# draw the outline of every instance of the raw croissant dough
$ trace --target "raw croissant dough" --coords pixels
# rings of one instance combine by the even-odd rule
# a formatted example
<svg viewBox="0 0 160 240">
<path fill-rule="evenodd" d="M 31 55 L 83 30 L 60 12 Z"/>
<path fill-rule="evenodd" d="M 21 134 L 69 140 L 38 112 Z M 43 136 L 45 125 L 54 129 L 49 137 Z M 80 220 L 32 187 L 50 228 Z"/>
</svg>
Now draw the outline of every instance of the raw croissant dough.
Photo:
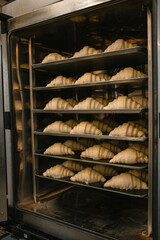
<svg viewBox="0 0 160 240">
<path fill-rule="evenodd" d="M 134 96 L 130 98 L 132 99 L 132 100 L 138 103 L 144 108 L 148 108 L 148 98 L 147 98 L 140 96 Z"/>
<path fill-rule="evenodd" d="M 98 135 L 102 135 L 102 132 L 93 125 L 93 124 L 86 121 L 82 122 L 73 128 L 70 132 L 70 134 L 91 134 Z"/>
<path fill-rule="evenodd" d="M 51 168 L 46 170 L 43 174 L 43 176 L 46 176 L 56 178 L 60 178 L 73 176 L 74 174 L 72 171 L 65 167 L 61 165 L 57 164 L 56 166 L 52 167 Z"/>
<path fill-rule="evenodd" d="M 105 177 L 111 177 L 117 175 L 117 172 L 113 167 L 101 165 L 96 165 L 92 168 L 101 174 Z"/>
<path fill-rule="evenodd" d="M 127 190 L 131 189 L 129 190 L 136 189 L 138 190 L 143 189 L 148 189 L 148 188 L 147 184 L 131 174 L 127 173 L 120 173 L 122 174 L 113 177 L 104 184 L 104 187 L 109 187 L 119 189 Z"/>
<path fill-rule="evenodd" d="M 67 78 L 63 76 L 58 76 L 54 79 L 48 84 L 47 85 L 46 87 L 49 87 L 61 85 L 71 85 L 75 83 L 75 81 L 72 77 L 68 78 Z"/>
<path fill-rule="evenodd" d="M 135 170 L 131 170 L 127 172 L 129 173 L 140 179 L 145 182 L 148 182 L 148 172 L 141 170 L 137 170 L 133 169 Z"/>
<path fill-rule="evenodd" d="M 90 158 L 94 160 L 106 159 L 110 159 L 114 157 L 114 154 L 109 150 L 99 145 L 94 145 L 94 146 L 87 149 L 83 152 L 81 153 L 80 157 L 83 158 Z"/>
<path fill-rule="evenodd" d="M 88 46 L 84 46 L 80 51 L 74 53 L 73 57 L 79 57 L 87 55 L 91 55 L 95 54 L 100 53 L 103 51 L 101 50 L 97 50 Z"/>
<path fill-rule="evenodd" d="M 70 119 L 65 122 L 65 123 L 72 128 L 76 126 L 78 124 L 74 119 Z"/>
<path fill-rule="evenodd" d="M 65 100 L 73 107 L 77 104 L 77 101 L 76 100 L 72 98 L 69 98 Z"/>
<path fill-rule="evenodd" d="M 104 52 L 110 52 L 119 50 L 123 49 L 132 48 L 138 45 L 130 43 L 129 42 L 122 39 L 119 39 L 114 42 L 109 46 L 107 48 Z"/>
<path fill-rule="evenodd" d="M 47 55 L 42 61 L 42 63 L 45 63 L 54 61 L 66 59 L 65 57 L 57 53 L 51 53 Z"/>
<path fill-rule="evenodd" d="M 68 147 L 75 151 L 81 150 L 85 150 L 85 147 L 83 145 L 76 141 L 71 140 L 67 139 L 69 140 L 66 140 L 63 144 Z"/>
<path fill-rule="evenodd" d="M 103 142 L 102 144 L 101 142 L 101 146 L 102 146 L 106 148 L 115 154 L 116 154 L 121 151 L 121 147 L 120 149 L 119 147 L 107 142 Z"/>
<path fill-rule="evenodd" d="M 124 124 L 120 125 L 109 133 L 109 136 L 122 136 L 137 137 L 146 137 L 146 136 L 143 131 L 140 131 L 139 128 L 135 127 L 132 127 L 134 126 L 127 123 L 122 123 Z"/>
<path fill-rule="evenodd" d="M 117 73 L 116 75 L 112 76 L 113 77 L 109 80 L 116 80 L 125 79 L 138 78 L 138 77 L 142 78 L 146 78 L 147 76 L 147 75 L 130 67 L 126 68 Z"/>
<path fill-rule="evenodd" d="M 74 175 L 74 176 L 70 178 L 70 180 L 76 182 L 76 181 L 88 184 L 89 183 L 101 182 L 105 182 L 106 179 L 99 173 L 91 168 L 88 167 Z"/>
<path fill-rule="evenodd" d="M 129 147 L 136 150 L 141 152 L 148 156 L 148 147 L 142 144 L 136 143 L 129 143 Z"/>
<path fill-rule="evenodd" d="M 63 109 L 61 110 L 66 109 L 64 110 L 72 109 L 72 107 L 68 102 L 63 99 L 59 97 L 55 97 L 57 98 L 54 98 L 47 103 L 44 109 L 45 110 L 54 110 Z"/>
<path fill-rule="evenodd" d="M 68 147 L 61 143 L 56 143 L 46 149 L 44 153 L 45 154 L 60 155 L 67 155 L 69 154 L 74 155 L 74 153 L 71 148 Z"/>
<path fill-rule="evenodd" d="M 144 155 L 143 153 L 130 148 L 128 148 L 120 152 L 116 155 L 110 160 L 110 163 L 120 163 L 131 164 L 144 163 L 148 163 L 148 156 Z"/>
<path fill-rule="evenodd" d="M 77 171 L 75 172 L 83 170 L 84 168 L 82 165 L 73 161 L 66 161 L 62 163 L 62 165 L 72 171 Z"/>
<path fill-rule="evenodd" d="M 108 75 L 104 76 L 104 74 L 102 78 L 102 75 L 98 75 L 91 73 L 85 73 L 85 74 L 78 78 L 78 80 L 74 83 L 77 84 L 82 84 L 92 82 L 96 82 L 105 81 L 110 79 Z"/>
<path fill-rule="evenodd" d="M 101 122 L 97 120 L 93 120 L 92 124 L 103 132 L 110 132 L 112 129 L 108 124 Z"/>
<path fill-rule="evenodd" d="M 120 96 L 116 99 L 115 99 L 106 106 L 105 105 L 104 109 L 141 109 L 142 107 L 141 105 L 131 99 L 126 96 Z"/>
<path fill-rule="evenodd" d="M 61 121 L 56 121 L 46 127 L 43 131 L 44 132 L 59 132 L 66 133 L 70 133 L 70 132 L 72 128 L 70 127 L 66 124 Z"/>
</svg>

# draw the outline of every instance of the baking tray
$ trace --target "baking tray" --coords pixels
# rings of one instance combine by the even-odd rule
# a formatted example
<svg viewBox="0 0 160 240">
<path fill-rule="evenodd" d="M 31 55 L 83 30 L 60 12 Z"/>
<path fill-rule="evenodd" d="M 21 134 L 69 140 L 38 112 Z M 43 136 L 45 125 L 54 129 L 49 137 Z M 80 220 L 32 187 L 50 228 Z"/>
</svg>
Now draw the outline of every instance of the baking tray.
<svg viewBox="0 0 160 240">
<path fill-rule="evenodd" d="M 32 109 L 33 113 L 53 114 L 57 113 L 70 114 L 103 114 L 101 113 L 108 114 L 139 114 L 147 111 L 149 109 L 111 109 L 113 110 L 108 109 L 102 110 L 104 109 L 100 110 L 73 110 L 75 109 L 67 110 L 50 110 L 36 109 Z"/>
<path fill-rule="evenodd" d="M 50 87 L 33 87 L 32 90 L 35 91 L 47 91 L 63 89 L 77 88 L 90 87 L 103 86 L 107 85 L 124 84 L 138 84 L 143 83 L 147 80 L 149 79 L 147 78 L 131 78 L 133 79 L 128 79 L 114 80 L 110 81 L 110 80 L 98 82 L 92 82 L 80 84 L 65 85 L 61 85 Z"/>
<path fill-rule="evenodd" d="M 148 164 L 138 164 L 130 165 L 124 164 L 120 164 L 116 163 L 118 164 L 109 163 L 109 159 L 97 160 L 96 162 L 96 160 L 80 158 L 80 153 L 76 152 L 77 153 L 73 156 L 69 155 L 64 155 L 60 156 L 56 155 L 52 155 L 46 154 L 48 155 L 43 154 L 43 151 L 38 152 L 34 153 L 35 156 L 45 157 L 49 158 L 65 160 L 77 161 L 83 163 L 87 163 L 98 164 L 110 166 L 115 167 L 117 167 L 129 169 L 135 169 L 139 170 L 146 169 L 148 166 Z"/>
<path fill-rule="evenodd" d="M 105 53 L 106 52 L 95 54 L 96 55 L 81 56 L 83 57 L 70 58 L 47 63 L 44 63 L 32 64 L 32 68 L 35 69 L 43 69 L 53 71 L 65 72 L 70 72 L 74 73 L 84 71 L 82 72 L 103 69 L 108 69 L 114 67 L 122 67 L 126 66 L 135 65 L 135 61 L 137 66 L 138 65 L 139 65 L 147 63 L 147 53 L 146 48 L 140 46 L 132 48 L 119 50 L 117 51 Z"/>
<path fill-rule="evenodd" d="M 51 136 L 68 137 L 73 137 L 88 138 L 92 138 L 100 140 L 103 139 L 121 140 L 124 141 L 132 141 L 143 142 L 147 140 L 147 137 L 123 137 L 117 136 L 101 135 L 84 134 L 74 134 L 64 133 L 52 132 L 54 133 L 43 132 L 43 130 L 38 130 L 34 131 L 35 136 L 36 135 Z"/>
<path fill-rule="evenodd" d="M 49 177 L 45 177 L 41 174 L 44 172 L 40 171 L 38 173 L 37 171 L 36 177 L 41 178 L 47 179 L 51 180 L 56 181 L 67 183 L 81 186 L 92 188 L 99 190 L 102 190 L 108 192 L 116 193 L 125 195 L 129 196 L 142 198 L 147 197 L 148 193 L 148 190 L 122 190 L 109 188 L 105 188 L 103 187 L 104 183 L 99 183 L 87 184 L 78 182 L 74 182 L 70 181 L 70 179 L 69 177 L 65 178 L 59 178 L 57 179 Z"/>
</svg>

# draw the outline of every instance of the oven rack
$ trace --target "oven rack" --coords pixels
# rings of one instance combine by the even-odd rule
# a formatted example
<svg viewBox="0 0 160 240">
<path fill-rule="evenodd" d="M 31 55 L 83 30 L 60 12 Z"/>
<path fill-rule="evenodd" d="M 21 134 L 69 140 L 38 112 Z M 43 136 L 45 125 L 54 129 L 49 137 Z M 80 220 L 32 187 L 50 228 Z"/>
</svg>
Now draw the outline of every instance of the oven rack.
<svg viewBox="0 0 160 240">
<path fill-rule="evenodd" d="M 48 155 L 43 154 L 43 151 L 37 151 L 39 152 L 35 152 L 34 155 L 39 157 L 48 158 L 58 159 L 65 160 L 75 161 L 83 163 L 87 163 L 96 164 L 104 165 L 114 167 L 124 168 L 129 169 L 135 169 L 140 170 L 147 169 L 148 165 L 149 164 L 137 164 L 131 165 L 123 164 L 113 163 L 109 163 L 109 160 L 111 159 L 96 160 L 80 158 L 80 153 L 78 153 L 78 150 L 74 156 L 68 155 L 54 155 L 46 154 Z"/>
<path fill-rule="evenodd" d="M 62 182 L 71 184 L 76 185 L 92 188 L 99 190 L 102 190 L 108 192 L 116 193 L 125 195 L 135 197 L 142 198 L 147 197 L 148 193 L 148 190 L 122 190 L 118 189 L 106 188 L 103 187 L 104 183 L 99 183 L 87 184 L 78 182 L 74 182 L 69 179 L 69 177 L 67 178 L 56 178 L 56 179 L 51 177 L 47 177 L 42 175 L 43 172 L 42 171 L 38 171 L 35 175 L 36 177 L 50 180 Z M 107 180 L 109 180 L 108 178 Z"/>
<path fill-rule="evenodd" d="M 51 136 L 68 137 L 72 137 L 76 138 L 74 137 L 87 138 L 92 138 L 100 140 L 103 139 L 121 140 L 124 141 L 132 141 L 143 142 L 147 140 L 147 137 L 125 137 L 117 136 L 101 135 L 85 134 L 77 134 L 63 133 L 55 132 L 49 133 L 51 132 L 47 133 L 49 132 L 43 132 L 43 130 L 37 130 L 33 132 L 36 135 L 47 136 Z"/>
<path fill-rule="evenodd" d="M 50 87 L 45 87 L 47 86 L 41 87 L 32 87 L 32 90 L 35 91 L 48 91 L 64 89 L 78 88 L 89 87 L 104 86 L 108 85 L 123 84 L 143 84 L 149 79 L 147 78 L 142 78 L 138 77 L 138 78 L 125 79 L 113 80 L 112 81 L 110 80 L 98 82 L 91 82 L 80 84 L 65 85 L 61 85 Z"/>
<path fill-rule="evenodd" d="M 111 52 L 104 53 L 106 52 L 90 55 L 80 57 L 70 58 L 62 60 L 58 60 L 53 62 L 43 63 L 32 64 L 32 69 L 41 69 L 53 71 L 66 72 L 72 72 L 91 71 L 101 69 L 108 69 L 114 67 L 122 67 L 126 65 L 129 66 L 133 64 L 134 66 L 135 64 L 139 65 L 147 63 L 147 53 L 146 48 L 139 46 L 135 47 Z"/>
<path fill-rule="evenodd" d="M 109 109 L 93 110 L 77 110 L 79 109 L 75 110 L 74 109 L 68 110 L 61 110 L 61 109 L 59 110 L 55 109 L 57 110 L 52 110 L 36 109 L 32 109 L 33 113 L 48 114 L 48 113 L 51 114 L 59 113 L 68 114 L 103 114 L 101 113 L 108 114 L 141 114 L 147 111 L 149 109 Z"/>
</svg>

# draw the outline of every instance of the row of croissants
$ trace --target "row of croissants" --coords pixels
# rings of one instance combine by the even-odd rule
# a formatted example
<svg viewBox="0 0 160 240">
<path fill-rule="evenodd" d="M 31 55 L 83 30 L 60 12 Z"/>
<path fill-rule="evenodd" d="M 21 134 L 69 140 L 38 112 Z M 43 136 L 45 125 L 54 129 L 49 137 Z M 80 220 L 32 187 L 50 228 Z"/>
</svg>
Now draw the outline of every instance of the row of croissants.
<svg viewBox="0 0 160 240">
<path fill-rule="evenodd" d="M 147 146 L 143 145 L 129 144 L 131 145 L 127 148 L 123 150 L 121 148 L 109 143 L 105 142 L 104 142 L 99 145 L 94 145 L 88 148 L 86 148 L 79 142 L 73 141 L 75 140 L 71 140 L 67 139 L 64 143 L 57 142 L 59 143 L 55 143 L 46 149 L 44 152 L 45 155 L 75 155 L 75 151 L 81 151 L 80 157 L 86 159 L 100 160 L 103 159 L 110 159 L 109 161 L 110 163 L 133 164 L 141 164 L 148 163 L 148 150 Z"/>
<path fill-rule="evenodd" d="M 92 167 L 88 167 L 84 168 L 81 164 L 71 161 L 67 161 L 61 164 L 58 164 L 48 169 L 44 172 L 43 171 L 43 176 L 47 177 L 60 178 L 70 177 L 70 180 L 74 182 L 79 182 L 88 184 L 91 183 L 95 183 L 100 182 L 104 183 L 104 187 L 111 188 L 127 190 L 138 189 L 136 190 L 144 189 L 148 189 L 147 183 L 148 179 L 148 174 L 146 171 L 130 170 L 130 171 L 119 174 L 117 172 L 113 167 L 101 165 L 96 165 Z M 107 182 L 105 177 L 106 177 L 113 177 L 109 180 Z M 79 172 L 75 174 L 74 172 Z"/>
<path fill-rule="evenodd" d="M 141 109 L 148 108 L 148 98 L 141 96 L 134 96 L 130 98 L 126 96 L 120 96 L 112 101 L 111 101 L 101 97 L 97 98 L 88 97 L 85 99 L 79 102 L 78 103 L 75 99 L 71 98 L 65 100 L 59 97 L 56 97 L 51 100 L 45 105 L 44 110 L 100 110 L 105 109 L 103 110 L 116 109 Z"/>
<path fill-rule="evenodd" d="M 91 55 L 100 53 L 105 52 L 111 52 L 124 49 L 136 47 L 138 45 L 129 42 L 122 39 L 118 39 L 109 46 L 103 51 L 104 50 L 98 50 L 93 48 L 89 46 L 85 46 L 79 51 L 74 53 L 72 57 L 72 58 L 85 56 L 87 55 Z M 70 57 L 67 57 L 55 52 L 48 54 L 42 61 L 42 63 L 45 63 L 59 60 L 63 60 L 68 58 Z"/>
<path fill-rule="evenodd" d="M 117 126 L 117 123 L 113 121 L 115 120 L 106 119 L 105 121 L 93 120 L 92 122 L 84 121 L 83 121 L 79 123 L 74 120 L 71 119 L 65 122 L 60 121 L 56 121 L 48 125 L 43 131 L 44 132 L 57 132 L 75 134 L 86 134 L 97 135 L 101 135 L 104 133 L 109 133 L 109 136 L 119 136 L 124 137 L 122 136 L 135 137 L 146 137 L 147 133 L 148 133 L 147 126 L 146 124 L 145 126 L 145 122 L 137 120 L 138 121 L 129 121 L 120 125 Z"/>
<path fill-rule="evenodd" d="M 120 71 L 116 74 L 111 77 L 112 76 L 107 75 L 104 71 L 100 71 L 88 72 L 84 74 L 80 77 L 77 80 L 72 77 L 67 77 L 60 75 L 53 79 L 46 87 L 52 87 L 62 85 L 68 85 L 79 84 L 83 84 L 93 82 L 91 83 L 97 82 L 101 82 L 109 80 L 111 81 L 116 80 L 126 79 L 139 78 L 147 78 L 147 75 L 131 67 L 127 67 Z"/>
</svg>

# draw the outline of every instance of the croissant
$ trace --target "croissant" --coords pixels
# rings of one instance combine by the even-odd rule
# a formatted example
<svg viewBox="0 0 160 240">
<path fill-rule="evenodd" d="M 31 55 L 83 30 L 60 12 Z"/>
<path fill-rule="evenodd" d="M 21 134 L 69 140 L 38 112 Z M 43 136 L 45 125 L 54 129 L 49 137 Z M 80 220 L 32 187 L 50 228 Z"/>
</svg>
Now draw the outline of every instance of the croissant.
<svg viewBox="0 0 160 240">
<path fill-rule="evenodd" d="M 132 100 L 138 103 L 144 108 L 148 108 L 148 98 L 140 96 L 135 96 L 131 97 Z"/>
<path fill-rule="evenodd" d="M 129 42 L 122 39 L 119 39 L 117 40 L 107 47 L 105 51 L 103 52 L 110 52 L 119 50 L 124 49 L 131 48 L 137 46 L 136 44 L 129 43 Z"/>
<path fill-rule="evenodd" d="M 73 107 L 77 104 L 77 101 L 76 100 L 72 98 L 69 98 L 65 100 Z"/>
<path fill-rule="evenodd" d="M 82 84 L 92 82 L 96 82 L 105 81 L 105 79 L 100 76 L 102 75 L 98 75 L 91 73 L 85 73 L 85 74 L 78 78 L 78 80 L 74 83 L 77 84 Z"/>
<path fill-rule="evenodd" d="M 116 80 L 125 79 L 136 78 L 140 77 L 140 78 L 144 77 L 145 79 L 147 76 L 147 75 L 130 67 L 129 67 L 127 68 L 126 68 L 117 73 L 116 75 L 112 76 L 113 77 L 109 80 Z"/>
<path fill-rule="evenodd" d="M 89 97 L 84 100 L 80 102 L 76 105 L 75 106 L 73 109 L 103 109 L 104 105 L 101 104 L 97 101 L 91 97 Z"/>
<path fill-rule="evenodd" d="M 66 59 L 65 57 L 57 53 L 51 53 L 47 55 L 42 61 L 42 63 L 45 63 L 54 61 Z"/>
<path fill-rule="evenodd" d="M 47 85 L 46 87 L 49 87 L 61 85 L 71 85 L 75 83 L 75 81 L 72 77 L 68 78 L 67 78 L 63 76 L 58 76 L 54 79 L 48 84 Z"/>
<path fill-rule="evenodd" d="M 135 170 L 131 170 L 127 172 L 133 175 L 141 180 L 145 182 L 148 182 L 148 172 L 147 171 L 139 170 L 133 169 Z"/>
<path fill-rule="evenodd" d="M 74 53 L 73 57 L 81 57 L 82 56 L 95 54 L 100 53 L 103 51 L 101 50 L 97 50 L 88 46 L 84 46 L 80 51 Z"/>
<path fill-rule="evenodd" d="M 72 107 L 68 102 L 63 99 L 59 97 L 55 98 L 52 99 L 52 100 L 47 103 L 44 109 L 45 110 L 49 110 L 64 109 L 72 109 Z"/>
<path fill-rule="evenodd" d="M 92 124 L 103 132 L 109 132 L 113 129 L 107 124 L 97 120 L 93 120 Z"/>
<path fill-rule="evenodd" d="M 67 168 L 71 170 L 72 171 L 80 171 L 84 169 L 84 167 L 80 164 L 73 161 L 68 161 L 70 160 L 63 162 L 62 165 Z"/>
<path fill-rule="evenodd" d="M 102 144 L 101 142 L 101 146 L 105 147 L 106 148 L 115 154 L 116 154 L 121 151 L 121 148 L 112 144 L 107 142 L 103 142 Z"/>
<path fill-rule="evenodd" d="M 85 150 L 85 147 L 83 145 L 76 141 L 70 140 L 66 140 L 63 144 L 68 147 L 71 148 L 71 149 L 76 151 L 81 150 Z"/>
<path fill-rule="evenodd" d="M 80 157 L 83 158 L 90 158 L 94 160 L 106 159 L 110 159 L 114 157 L 114 154 L 109 150 L 99 145 L 95 145 L 92 147 L 88 148 L 84 151 L 81 153 Z"/>
<path fill-rule="evenodd" d="M 107 118 L 108 119 L 104 119 L 103 122 L 107 124 L 113 129 L 119 125 L 117 122 L 111 119 Z"/>
<path fill-rule="evenodd" d="M 98 97 L 96 98 L 94 99 L 103 105 L 106 106 L 108 104 L 108 100 L 104 98 L 100 97 Z"/>
<path fill-rule="evenodd" d="M 110 80 L 111 77 L 110 76 L 106 74 L 104 70 L 100 70 L 96 71 L 91 72 L 96 75 L 105 80 Z"/>
<path fill-rule="evenodd" d="M 44 153 L 45 154 L 60 155 L 64 155 L 68 154 L 67 155 L 69 154 L 74 155 L 74 153 L 71 148 L 68 147 L 61 143 L 56 143 L 46 149 Z"/>
<path fill-rule="evenodd" d="M 120 96 L 116 99 L 115 99 L 106 106 L 105 105 L 104 109 L 141 109 L 142 107 L 141 105 L 131 99 L 126 96 Z"/>
<path fill-rule="evenodd" d="M 105 177 L 111 177 L 118 174 L 117 173 L 117 172 L 113 167 L 101 165 L 97 164 L 99 165 L 96 165 L 92 168 L 101 174 Z"/>
<path fill-rule="evenodd" d="M 91 168 L 88 167 L 83 170 L 79 172 L 69 179 L 72 181 L 76 182 L 76 181 L 88 184 L 89 183 L 101 182 L 105 182 L 106 179 L 99 173 Z"/>
<path fill-rule="evenodd" d="M 109 187 L 119 189 L 127 190 L 131 189 L 129 190 L 136 189 L 138 190 L 143 189 L 148 189 L 148 188 L 147 184 L 131 174 L 127 173 L 122 173 L 116 176 L 114 176 L 104 184 L 104 187 Z"/>
<path fill-rule="evenodd" d="M 142 131 L 146 134 L 148 133 L 148 130 L 141 125 L 140 125 L 137 123 L 133 121 L 129 121 L 128 124 L 132 125 L 133 127 L 137 127 L 138 129 Z"/>
<path fill-rule="evenodd" d="M 70 127 L 66 124 L 61 121 L 56 121 L 46 127 L 43 131 L 44 132 L 57 132 L 70 133 L 70 132 L 72 128 Z"/>
<path fill-rule="evenodd" d="M 148 127 L 148 123 L 146 119 L 140 119 L 136 121 L 135 122 L 141 126 L 142 126 L 147 129 Z"/>
<path fill-rule="evenodd" d="M 148 147 L 144 145 L 137 143 L 129 143 L 129 147 L 135 150 L 139 151 L 148 156 Z"/>
<path fill-rule="evenodd" d="M 92 139 L 84 138 L 80 139 L 79 138 L 79 143 L 86 147 L 90 147 L 94 145 L 95 143 L 96 142 Z"/>
<path fill-rule="evenodd" d="M 87 122 L 88 121 L 84 121 L 82 122 L 73 128 L 70 132 L 70 134 L 91 134 L 98 135 L 102 135 L 102 132 L 91 123 Z"/>
<path fill-rule="evenodd" d="M 76 126 L 78 124 L 74 119 L 70 119 L 66 121 L 65 124 L 66 124 L 72 128 Z"/>
<path fill-rule="evenodd" d="M 140 131 L 139 128 L 135 127 L 134 126 L 127 123 L 122 123 L 124 124 L 120 125 L 109 133 L 109 136 L 122 136 L 137 137 L 146 137 L 146 136 L 143 131 Z"/>
<path fill-rule="evenodd" d="M 144 163 L 148 163 L 148 156 L 144 155 L 143 153 L 130 148 L 128 148 L 120 152 L 112 158 L 109 162 L 112 163 L 118 163 L 131 164 Z"/>
<path fill-rule="evenodd" d="M 61 165 L 57 164 L 56 166 L 52 167 L 51 168 L 46 170 L 43 174 L 43 176 L 46 176 L 56 178 L 60 178 L 73 176 L 74 174 L 72 171 L 65 167 Z"/>
</svg>

